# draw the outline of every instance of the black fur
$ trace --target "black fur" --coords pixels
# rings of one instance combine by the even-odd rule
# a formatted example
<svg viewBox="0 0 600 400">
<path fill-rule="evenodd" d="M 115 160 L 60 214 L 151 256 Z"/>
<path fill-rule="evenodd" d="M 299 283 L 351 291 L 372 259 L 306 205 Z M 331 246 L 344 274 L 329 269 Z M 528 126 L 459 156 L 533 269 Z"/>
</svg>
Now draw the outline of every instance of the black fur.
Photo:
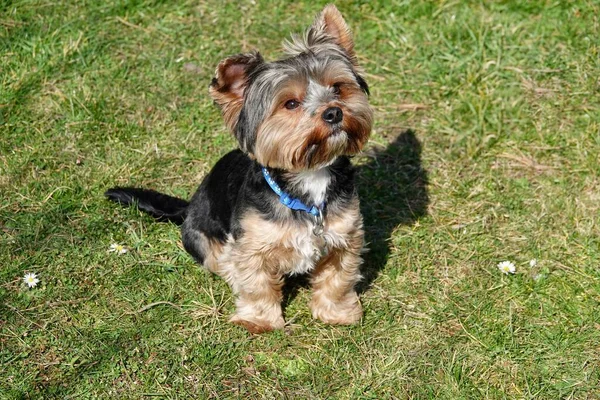
<svg viewBox="0 0 600 400">
<path fill-rule="evenodd" d="M 258 131 L 273 109 L 279 91 L 295 79 L 306 84 L 309 91 L 311 81 L 320 82 L 319 77 L 330 71 L 339 71 L 344 78 L 351 72 L 362 91 L 368 95 L 368 85 L 355 69 L 354 57 L 335 41 L 335 31 L 325 29 L 324 13 L 308 32 L 306 40 L 298 39 L 289 44 L 288 53 L 290 57 L 282 60 L 266 63 L 258 53 L 248 53 L 228 58 L 219 64 L 217 76 L 211 83 L 213 96 L 236 120 L 229 121 L 240 147 L 221 158 L 205 178 L 189 202 L 150 190 L 130 188 L 114 188 L 105 193 L 110 200 L 126 205 L 137 204 L 138 208 L 149 213 L 158 219 L 180 223 L 184 248 L 201 264 L 216 241 L 221 243 L 239 238 L 242 233 L 240 221 L 248 211 L 257 212 L 266 220 L 313 220 L 313 216 L 303 211 L 294 211 L 284 206 L 265 180 L 256 157 L 261 152 L 255 152 Z M 354 170 L 347 156 L 336 157 L 341 151 L 329 154 L 331 164 L 326 167 L 329 177 L 324 213 L 342 215 L 357 196 L 354 180 Z M 312 182 L 301 181 L 307 176 L 294 176 L 291 172 L 275 169 L 270 171 L 272 177 L 286 193 L 311 206 L 310 194 L 302 191 L 316 188 L 307 188 Z M 363 122 L 363 131 L 370 131 L 373 113 L 362 100 L 354 110 L 357 120 Z M 309 114 L 325 106 L 330 107 L 333 97 L 318 95 L 302 112 Z M 237 103 L 232 103 L 231 97 L 242 101 L 238 116 Z M 275 167 L 279 164 L 258 158 L 261 162 Z M 340 14 L 334 7 L 323 11 Z M 300 148 L 302 140 L 298 139 L 296 145 Z M 229 92 L 231 96 L 220 96 Z M 342 22 L 340 30 L 346 26 Z M 278 163 L 283 167 L 289 164 Z"/>
<path fill-rule="evenodd" d="M 183 200 L 159 193 L 153 190 L 130 188 L 116 188 L 108 190 L 105 194 L 108 199 L 124 205 L 136 204 L 138 208 L 162 220 L 167 220 L 183 224 L 181 229 L 184 247 L 201 264 L 205 258 L 204 249 L 200 242 L 202 237 L 224 243 L 230 234 L 235 240 L 241 233 L 239 219 L 249 210 L 257 211 L 267 219 L 274 220 L 287 218 L 300 219 L 309 219 L 313 217 L 304 211 L 292 211 L 280 203 L 278 197 L 265 181 L 260 165 L 239 149 L 230 152 L 218 161 L 203 181 L 189 203 Z M 354 169 L 347 157 L 338 157 L 334 163 L 328 167 L 331 174 L 331 180 L 326 193 L 326 209 L 342 209 L 357 195 L 354 183 Z M 296 188 L 286 180 L 284 171 L 274 170 L 270 173 L 285 192 L 309 205 L 307 195 Z"/>
<path fill-rule="evenodd" d="M 364 79 L 363 77 L 358 74 L 355 73 L 355 77 L 359 85 L 364 92 L 365 94 L 370 95 L 370 92 L 369 87 L 367 83 Z"/>
<path fill-rule="evenodd" d="M 189 203 L 185 200 L 160 193 L 150 189 L 146 189 L 123 187 L 116 187 L 106 191 L 104 195 L 110 200 L 118 203 L 124 206 L 129 206 L 135 203 L 139 209 L 148 213 L 160 221 L 170 221 L 180 225 L 184 221 Z"/>
</svg>

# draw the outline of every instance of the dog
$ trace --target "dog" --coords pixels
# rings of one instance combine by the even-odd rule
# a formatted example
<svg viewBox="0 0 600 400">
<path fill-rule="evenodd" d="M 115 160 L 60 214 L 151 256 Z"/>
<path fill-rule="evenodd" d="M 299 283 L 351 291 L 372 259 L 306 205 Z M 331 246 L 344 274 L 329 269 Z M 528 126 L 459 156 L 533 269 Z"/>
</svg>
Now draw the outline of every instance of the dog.
<svg viewBox="0 0 600 400">
<path fill-rule="evenodd" d="M 285 58 L 267 63 L 257 51 L 228 57 L 219 63 L 208 92 L 221 110 L 225 123 L 237 140 L 239 147 L 222 157 L 204 179 L 189 202 L 147 189 L 120 187 L 107 190 L 106 197 L 125 206 L 133 205 L 159 219 L 181 224 L 183 246 L 196 261 L 225 280 L 235 295 L 236 310 L 230 321 L 246 328 L 253 334 L 285 328 L 282 312 L 282 288 L 285 276 L 309 274 L 312 291 L 310 306 L 313 317 L 329 324 L 353 324 L 361 321 L 363 310 L 354 286 L 361 280 L 360 270 L 364 243 L 363 223 L 350 157 L 360 152 L 368 139 L 372 128 L 373 112 L 368 102 L 369 88 L 358 65 L 351 32 L 341 14 L 334 5 L 327 5 L 303 35 L 295 35 L 284 43 Z"/>
</svg>

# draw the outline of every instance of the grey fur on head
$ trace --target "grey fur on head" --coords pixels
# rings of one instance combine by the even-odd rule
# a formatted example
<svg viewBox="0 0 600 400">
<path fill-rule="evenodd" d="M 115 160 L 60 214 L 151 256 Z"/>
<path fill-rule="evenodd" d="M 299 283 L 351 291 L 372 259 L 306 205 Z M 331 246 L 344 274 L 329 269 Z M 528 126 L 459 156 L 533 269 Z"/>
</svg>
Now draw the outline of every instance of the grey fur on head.
<svg viewBox="0 0 600 400">
<path fill-rule="evenodd" d="M 341 137 L 347 137 L 351 154 L 362 146 L 363 137 L 370 129 L 372 115 L 367 100 L 356 93 L 368 94 L 368 86 L 359 73 L 351 33 L 338 10 L 332 5 L 328 4 L 302 36 L 293 36 L 291 41 L 284 42 L 284 48 L 288 58 L 266 63 L 258 53 L 241 54 L 223 60 L 217 69 L 217 76 L 211 86 L 211 94 L 222 109 L 224 117 L 243 151 L 251 155 L 264 158 L 260 162 L 287 167 L 304 162 L 305 166 L 310 164 L 315 153 L 321 154 L 320 159 L 329 151 L 332 157 L 345 152 Z M 319 115 L 328 107 L 337 107 L 346 118 L 336 126 L 324 125 Z M 293 100 L 300 105 L 293 113 L 284 110 L 286 103 Z M 259 132 L 272 138 L 260 140 L 264 148 L 257 152 L 256 145 Z M 293 144 L 288 135 L 295 135 L 297 142 Z M 292 158 L 284 163 L 283 152 Z M 336 136 L 338 132 L 345 134 L 334 139 L 327 136 Z M 279 146 L 290 147 L 283 149 L 277 156 Z M 346 129 L 361 131 L 357 132 L 346 132 Z"/>
</svg>

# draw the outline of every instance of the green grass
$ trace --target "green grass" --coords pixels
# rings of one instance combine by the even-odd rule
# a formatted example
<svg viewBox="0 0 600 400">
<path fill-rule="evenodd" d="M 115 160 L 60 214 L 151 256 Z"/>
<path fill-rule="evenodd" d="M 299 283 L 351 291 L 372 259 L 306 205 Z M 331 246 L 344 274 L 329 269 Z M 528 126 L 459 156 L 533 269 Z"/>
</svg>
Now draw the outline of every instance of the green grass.
<svg viewBox="0 0 600 400">
<path fill-rule="evenodd" d="M 230 54 L 257 48 L 270 60 L 278 56 L 282 38 L 307 26 L 324 3 L 303 2 L 131 1 L 65 1 L 11 0 L 0 4 L 0 398 L 236 398 L 595 399 L 600 398 L 600 80 L 600 5 L 594 1 L 410 2 L 340 2 L 338 6 L 355 32 L 356 48 L 370 84 L 376 116 L 375 132 L 359 164 L 362 204 L 371 252 L 365 256 L 369 288 L 363 288 L 364 322 L 354 327 L 331 327 L 312 320 L 307 307 L 309 291 L 301 288 L 285 310 L 291 325 L 287 331 L 255 336 L 226 322 L 234 307 L 228 285 L 197 267 L 182 249 L 177 226 L 160 224 L 134 210 L 121 209 L 102 199 L 103 190 L 117 184 L 140 185 L 187 198 L 217 159 L 235 146 L 206 92 L 217 61 Z M 27 271 L 40 274 L 40 286 L 29 291 L 20 280 Z M 504 277 L 495 266 L 505 259 L 516 263 L 517 274 Z M 131 248 L 121 257 L 106 252 L 115 241 Z"/>
</svg>

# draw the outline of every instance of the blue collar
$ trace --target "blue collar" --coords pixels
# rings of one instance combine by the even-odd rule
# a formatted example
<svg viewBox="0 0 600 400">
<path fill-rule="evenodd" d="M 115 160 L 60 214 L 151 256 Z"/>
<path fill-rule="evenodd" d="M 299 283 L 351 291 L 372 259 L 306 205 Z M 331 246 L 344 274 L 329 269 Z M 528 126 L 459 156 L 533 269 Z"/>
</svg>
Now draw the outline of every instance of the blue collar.
<svg viewBox="0 0 600 400">
<path fill-rule="evenodd" d="M 271 176 L 268 171 L 266 167 L 262 167 L 262 172 L 264 177 L 266 181 L 274 192 L 280 197 L 280 202 L 287 207 L 293 210 L 299 210 L 304 211 L 318 218 L 322 218 L 322 209 L 325 204 L 324 202 L 320 207 L 314 205 L 310 207 L 301 202 L 299 199 L 291 198 L 287 193 L 283 192 L 279 186 Z"/>
</svg>

